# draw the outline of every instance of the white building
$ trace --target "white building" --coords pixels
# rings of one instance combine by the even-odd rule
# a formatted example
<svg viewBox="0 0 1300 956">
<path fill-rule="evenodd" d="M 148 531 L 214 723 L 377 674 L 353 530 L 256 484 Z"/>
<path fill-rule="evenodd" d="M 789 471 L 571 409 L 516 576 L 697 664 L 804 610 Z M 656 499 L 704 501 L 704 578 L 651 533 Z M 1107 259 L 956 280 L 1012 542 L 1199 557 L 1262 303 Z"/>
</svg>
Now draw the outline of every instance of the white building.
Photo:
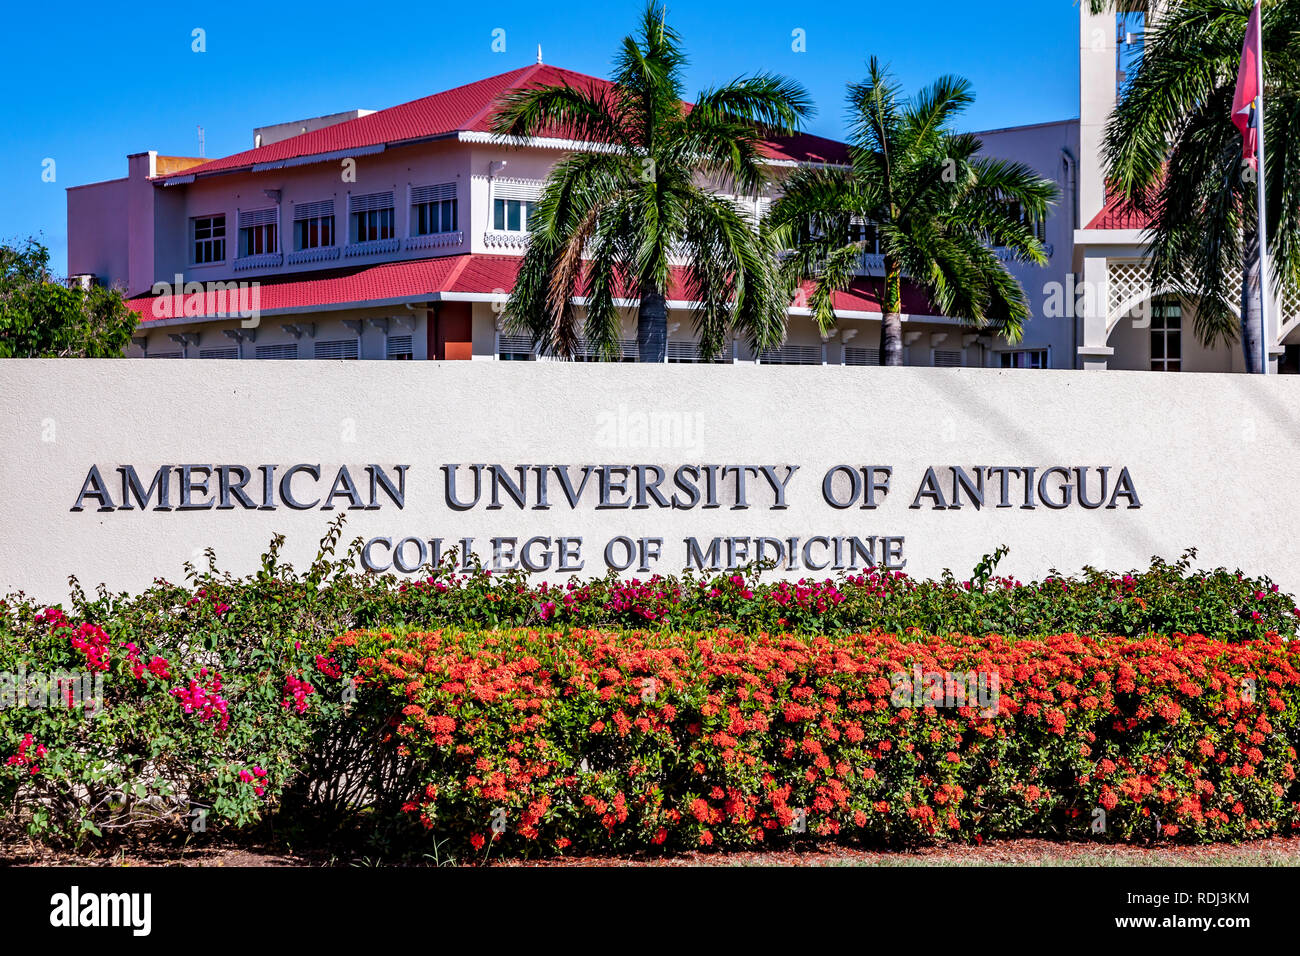
<svg viewBox="0 0 1300 956">
<path fill-rule="evenodd" d="M 1092 14 L 1080 3 L 1080 157 L 1078 198 L 1082 227 L 1074 232 L 1072 257 L 1079 317 L 1079 368 L 1243 372 L 1245 365 L 1240 343 L 1204 348 L 1192 331 L 1196 303 L 1152 296 L 1143 245 L 1144 218 L 1107 193 L 1104 168 L 1099 159 L 1107 122 L 1113 112 L 1121 85 L 1141 55 L 1146 21 L 1158 13 L 1158 2 L 1126 14 Z M 1271 341 L 1272 367 L 1283 372 L 1300 372 L 1300 301 L 1291 296 L 1274 303 Z"/>
<path fill-rule="evenodd" d="M 142 153 L 129 156 L 127 178 L 68 189 L 69 273 L 124 287 L 141 319 L 131 357 L 254 358 L 532 359 L 531 342 L 502 331 L 501 311 L 527 241 L 527 215 L 553 163 L 579 143 L 539 138 L 518 149 L 494 143 L 487 124 L 497 98 L 508 89 L 538 83 L 600 84 L 604 81 L 539 63 L 378 112 L 356 110 L 256 129 L 252 150 L 213 160 Z M 1139 230 L 1106 202 L 1098 153 L 1102 127 L 1114 103 L 1122 20 L 1081 12 L 1081 118 L 982 133 L 986 152 L 1023 161 L 1058 184 L 1061 200 L 1042 227 L 1049 265 L 1012 267 L 1030 299 L 1032 315 L 1022 342 L 1014 345 L 935 314 L 917 289 L 904 289 L 905 364 L 1045 368 L 1137 368 L 1225 370 L 1242 367 L 1240 355 L 1228 348 L 1201 350 L 1178 307 L 1146 310 Z M 757 357 L 738 342 L 728 347 L 728 360 L 800 364 L 877 364 L 879 336 L 878 263 L 868 254 L 859 281 L 835 301 L 839 328 L 823 339 L 804 308 L 791 307 L 786 345 Z M 771 143 L 766 154 L 776 173 L 801 163 L 838 163 L 848 156 L 844 144 L 805 134 Z M 688 303 L 676 288 L 669 295 L 669 361 L 695 361 L 696 353 Z M 635 357 L 635 312 L 627 310 L 624 355 Z M 769 197 L 744 200 L 760 213 Z M 1091 297 L 1075 296 L 1086 285 L 1098 291 Z M 1158 329 L 1142 323 L 1153 313 Z"/>
</svg>

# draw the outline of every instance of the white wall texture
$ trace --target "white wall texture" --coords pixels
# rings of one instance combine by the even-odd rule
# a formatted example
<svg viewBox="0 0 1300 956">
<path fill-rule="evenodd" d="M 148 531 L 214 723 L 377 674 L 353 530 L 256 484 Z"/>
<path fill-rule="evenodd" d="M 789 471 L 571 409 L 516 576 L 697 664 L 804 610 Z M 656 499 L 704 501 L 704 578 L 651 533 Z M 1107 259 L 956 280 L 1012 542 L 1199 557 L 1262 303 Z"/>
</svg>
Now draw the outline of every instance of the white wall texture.
<svg viewBox="0 0 1300 956">
<path fill-rule="evenodd" d="M 1040 175 L 1057 183 L 1059 194 L 1046 222 L 1045 238 L 1050 260 L 1045 266 L 1010 262 L 1009 271 L 1021 284 L 1029 301 L 1031 318 L 1019 344 L 995 339 L 994 352 L 1033 349 L 1050 349 L 1050 368 L 1072 368 L 1075 364 L 1076 335 L 1075 319 L 1052 306 L 1052 296 L 1068 286 L 1068 275 L 1072 272 L 1073 234 L 1076 227 L 1077 173 L 1068 173 L 1065 164 L 1066 153 L 1074 159 L 1079 155 L 1079 120 L 1054 122 L 979 133 L 985 155 L 1023 162 Z M 989 364 L 998 366 L 1001 360 L 991 354 Z"/>
<path fill-rule="evenodd" d="M 603 547 L 614 536 L 664 538 L 660 571 L 681 570 L 685 537 L 725 536 L 902 535 L 909 574 L 930 576 L 949 566 L 964 575 L 984 553 L 1005 542 L 1012 550 L 1002 569 L 1024 578 L 1090 564 L 1124 570 L 1197 546 L 1201 563 L 1272 575 L 1286 590 L 1300 591 L 1300 524 L 1290 490 L 1300 455 L 1300 381 L 1278 377 L 968 369 L 479 363 L 209 362 L 200 369 L 180 362 L 13 360 L 0 362 L 0 590 L 20 589 L 47 601 L 65 599 L 69 573 L 88 588 L 102 581 L 112 589 L 140 589 L 157 576 L 180 579 L 183 563 L 213 546 L 224 569 L 251 572 L 273 532 L 288 535 L 287 556 L 305 563 L 336 510 L 120 511 L 71 511 L 90 466 L 96 464 L 120 500 L 119 465 L 133 464 L 147 483 L 161 464 L 322 465 L 322 493 L 341 464 L 363 481 L 365 464 L 409 465 L 406 507 L 351 511 L 345 537 L 474 537 L 485 558 L 491 536 L 583 536 L 586 575 L 604 574 Z M 772 496 L 757 478 L 750 510 L 570 509 L 552 480 L 550 510 L 451 511 L 444 502 L 442 463 L 571 465 L 684 464 L 798 465 L 785 511 L 767 510 Z M 908 508 L 927 468 L 953 465 L 1128 467 L 1143 508 L 1049 510 Z M 822 500 L 823 473 L 836 464 L 893 466 L 892 490 L 877 510 L 835 510 Z M 668 423 L 656 447 L 653 421 Z"/>
</svg>

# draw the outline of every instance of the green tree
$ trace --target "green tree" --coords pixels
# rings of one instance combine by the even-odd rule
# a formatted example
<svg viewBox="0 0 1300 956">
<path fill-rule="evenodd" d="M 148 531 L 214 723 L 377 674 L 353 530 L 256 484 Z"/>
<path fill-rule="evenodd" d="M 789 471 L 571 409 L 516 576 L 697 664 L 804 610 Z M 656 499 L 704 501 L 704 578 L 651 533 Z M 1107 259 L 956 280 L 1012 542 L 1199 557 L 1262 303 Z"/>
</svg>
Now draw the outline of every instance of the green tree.
<svg viewBox="0 0 1300 956">
<path fill-rule="evenodd" d="M 59 283 L 49 271 L 49 251 L 37 240 L 29 238 L 23 245 L 0 245 L 0 358 L 75 357 L 98 358 L 122 357 L 139 317 L 126 306 L 120 291 L 94 286 L 87 290 Z"/>
<path fill-rule="evenodd" d="M 699 304 L 693 316 L 703 358 L 718 356 L 728 330 L 738 331 L 754 349 L 771 348 L 784 340 L 787 299 L 782 295 L 771 242 L 737 203 L 717 193 L 755 196 L 769 178 L 761 146 L 764 139 L 792 133 L 812 113 L 806 93 L 797 83 L 765 72 L 701 92 L 691 109 L 682 104 L 685 57 L 679 35 L 665 22 L 664 9 L 654 0 L 645 9 L 637 35 L 626 37 L 616 55 L 611 85 L 590 89 L 553 85 L 510 92 L 501 101 L 492 123 L 499 137 L 524 137 L 559 128 L 575 140 L 602 144 L 602 149 L 576 152 L 555 166 L 529 222 L 530 241 L 506 309 L 506 322 L 513 331 L 529 333 L 548 355 L 574 356 L 580 335 L 574 296 L 586 296 L 586 318 L 581 333 L 599 354 L 612 359 L 620 354 L 620 299 L 637 302 L 637 339 L 640 362 L 664 362 L 667 336 L 667 300 L 673 261 L 682 263 L 687 295 Z"/>
<path fill-rule="evenodd" d="M 1126 84 L 1107 129 L 1104 149 L 1110 188 L 1152 219 L 1146 233 L 1153 294 L 1175 294 L 1195 304 L 1194 332 L 1204 345 L 1241 340 L 1247 371 L 1261 371 L 1261 317 L 1256 172 L 1243 162 L 1241 135 L 1231 121 L 1233 99 L 1247 20 L 1254 0 L 1176 0 L 1147 23 L 1142 60 Z M 1277 292 L 1293 289 L 1300 271 L 1300 183 L 1294 175 L 1300 160 L 1300 0 L 1274 0 L 1262 6 L 1266 115 L 1266 214 L 1273 286 Z M 1094 10 L 1113 5 L 1099 1 Z"/>
<path fill-rule="evenodd" d="M 809 306 L 823 333 L 835 326 L 834 293 L 848 288 L 861 267 L 863 255 L 878 249 L 883 261 L 881 284 L 881 364 L 902 365 L 902 285 L 906 278 L 926 292 L 936 312 L 960 318 L 973 327 L 993 329 L 1010 341 L 1018 341 L 1030 312 L 1025 293 L 992 247 L 1003 247 L 1011 260 L 1043 264 L 1048 260 L 1033 226 L 1044 220 L 1058 193 L 1054 184 L 1022 164 L 979 155 L 983 143 L 974 135 L 955 133 L 950 124 L 974 99 L 967 81 L 945 76 L 919 95 L 907 100 L 876 57 L 870 58 L 867 79 L 848 87 L 850 163 L 845 167 L 800 167 L 789 176 L 768 217 L 771 230 L 791 252 L 784 260 L 783 270 L 788 289 L 803 279 L 813 280 Z"/>
</svg>

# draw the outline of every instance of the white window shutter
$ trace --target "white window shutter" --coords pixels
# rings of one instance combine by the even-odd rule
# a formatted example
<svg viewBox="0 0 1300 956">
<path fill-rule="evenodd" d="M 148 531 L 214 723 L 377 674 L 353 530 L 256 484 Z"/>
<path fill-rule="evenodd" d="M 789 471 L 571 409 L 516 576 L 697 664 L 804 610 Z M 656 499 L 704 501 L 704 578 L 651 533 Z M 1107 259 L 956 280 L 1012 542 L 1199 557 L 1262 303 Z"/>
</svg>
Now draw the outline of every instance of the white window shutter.
<svg viewBox="0 0 1300 956">
<path fill-rule="evenodd" d="M 325 200 L 294 205 L 294 217 L 295 221 L 332 216 L 334 211 L 333 206 L 333 200 Z"/>
<path fill-rule="evenodd" d="M 276 224 L 278 220 L 278 209 L 274 207 L 254 210 L 239 210 L 239 228 L 246 228 Z"/>
<path fill-rule="evenodd" d="M 349 197 L 349 207 L 351 212 L 368 212 L 394 208 L 393 191 L 387 191 L 353 196 Z"/>
<path fill-rule="evenodd" d="M 411 190 L 411 203 L 415 205 L 457 199 L 456 182 L 414 187 Z"/>
<path fill-rule="evenodd" d="M 541 193 L 543 184 L 539 181 L 509 180 L 498 180 L 493 182 L 493 199 L 511 199 L 532 202 L 537 201 Z"/>
</svg>

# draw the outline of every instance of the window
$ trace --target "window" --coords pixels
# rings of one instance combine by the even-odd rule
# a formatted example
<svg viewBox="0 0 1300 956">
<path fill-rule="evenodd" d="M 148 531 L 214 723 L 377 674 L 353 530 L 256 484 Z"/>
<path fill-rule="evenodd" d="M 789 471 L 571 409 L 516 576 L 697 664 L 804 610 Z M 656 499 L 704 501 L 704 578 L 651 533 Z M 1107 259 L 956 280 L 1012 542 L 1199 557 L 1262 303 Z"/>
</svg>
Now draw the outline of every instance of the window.
<svg viewBox="0 0 1300 956">
<path fill-rule="evenodd" d="M 962 367 L 964 363 L 963 360 L 963 352 L 960 350 L 950 350 L 932 349 L 932 367 Z"/>
<path fill-rule="evenodd" d="M 701 361 L 699 354 L 698 344 L 694 342 L 670 341 L 666 345 L 666 362 L 671 363 L 697 363 Z"/>
<path fill-rule="evenodd" d="M 224 215 L 192 218 L 193 264 L 203 264 L 225 261 L 225 237 L 226 223 Z"/>
<path fill-rule="evenodd" d="M 1300 374 L 1300 345 L 1285 345 L 1283 355 L 1279 362 L 1278 368 L 1279 374 Z"/>
<path fill-rule="evenodd" d="M 237 347 L 226 347 L 222 348 L 201 349 L 199 353 L 199 359 L 224 359 L 229 360 L 238 358 L 238 351 Z"/>
<path fill-rule="evenodd" d="M 249 256 L 275 252 L 277 247 L 276 225 L 272 223 L 260 226 L 241 229 L 241 256 Z"/>
<path fill-rule="evenodd" d="M 1017 200 L 1007 200 L 1008 209 L 1012 217 L 1018 220 L 1028 228 L 1040 243 L 1046 243 L 1046 218 L 1036 219 L 1032 217 L 1025 211 Z"/>
<path fill-rule="evenodd" d="M 527 335 L 519 335 L 499 334 L 497 345 L 497 358 L 501 361 L 531 361 L 537 358 L 531 337 Z"/>
<path fill-rule="evenodd" d="M 355 360 L 359 358 L 358 342 L 355 338 L 346 340 L 326 341 L 315 342 L 314 355 L 315 359 L 340 359 Z"/>
<path fill-rule="evenodd" d="M 1048 367 L 1047 356 L 1047 350 L 1026 350 L 1004 351 L 1000 353 L 1000 367 L 1004 369 L 1022 368 L 1029 369 L 1042 369 Z"/>
<path fill-rule="evenodd" d="M 573 362 L 595 362 L 608 361 L 599 355 L 594 347 L 589 345 L 584 337 L 579 342 L 574 354 Z M 620 357 L 611 360 L 615 362 L 636 362 L 638 358 L 638 347 L 635 339 L 625 339 L 620 339 Z"/>
<path fill-rule="evenodd" d="M 386 357 L 391 360 L 413 360 L 413 354 L 412 335 L 390 335 L 387 340 Z"/>
<path fill-rule="evenodd" d="M 357 242 L 375 241 L 393 238 L 395 234 L 393 209 L 384 209 L 354 213 L 353 224 L 353 239 Z"/>
<path fill-rule="evenodd" d="M 245 257 L 273 253 L 278 250 L 277 241 L 278 209 L 272 208 L 247 211 L 239 210 L 239 257 Z"/>
<path fill-rule="evenodd" d="M 458 230 L 458 214 L 455 182 L 431 186 L 416 187 L 412 189 L 412 226 L 414 235 L 429 235 L 454 232 Z"/>
<path fill-rule="evenodd" d="M 844 347 L 844 364 L 854 366 L 880 366 L 880 350 L 876 348 Z"/>
<path fill-rule="evenodd" d="M 521 199 L 503 199 L 499 198 L 494 200 L 494 213 L 493 228 L 499 231 L 527 232 L 529 220 L 533 212 L 535 202 Z"/>
<path fill-rule="evenodd" d="M 457 200 L 452 199 L 419 204 L 415 208 L 415 234 L 422 235 L 454 232 L 458 229 L 457 214 Z"/>
<path fill-rule="evenodd" d="M 329 247 L 335 245 L 335 220 L 332 200 L 295 205 L 294 214 L 295 249 L 299 251 L 307 249 Z"/>
<path fill-rule="evenodd" d="M 813 345 L 786 345 L 779 348 L 763 352 L 759 358 L 760 364 L 800 365 L 823 365 L 823 347 Z"/>
<path fill-rule="evenodd" d="M 1181 305 L 1175 301 L 1160 300 L 1152 303 L 1151 330 L 1151 369 L 1159 371 L 1181 371 Z"/>
<path fill-rule="evenodd" d="M 880 253 L 879 236 L 878 226 L 874 223 L 858 221 L 851 221 L 849 227 L 849 241 L 864 243 L 863 250 L 864 255 L 874 255 Z"/>
<path fill-rule="evenodd" d="M 503 233 L 528 234 L 543 185 L 540 181 L 516 179 L 493 180 L 490 189 L 492 217 L 490 223 L 489 233 Z M 519 245 L 519 240 L 496 236 L 498 243 L 509 245 Z"/>
<path fill-rule="evenodd" d="M 671 363 L 700 363 L 704 361 L 700 355 L 698 342 L 693 341 L 668 341 L 666 348 L 666 362 Z M 725 346 L 723 351 L 712 363 L 728 363 L 732 360 L 725 355 Z"/>
<path fill-rule="evenodd" d="M 384 192 L 350 197 L 351 223 L 350 241 L 356 243 L 393 239 L 395 235 L 395 218 L 392 192 Z"/>
<path fill-rule="evenodd" d="M 294 360 L 298 358 L 298 343 L 294 343 L 267 345 L 260 345 L 256 347 L 255 356 L 258 359 L 285 360 Z"/>
</svg>

